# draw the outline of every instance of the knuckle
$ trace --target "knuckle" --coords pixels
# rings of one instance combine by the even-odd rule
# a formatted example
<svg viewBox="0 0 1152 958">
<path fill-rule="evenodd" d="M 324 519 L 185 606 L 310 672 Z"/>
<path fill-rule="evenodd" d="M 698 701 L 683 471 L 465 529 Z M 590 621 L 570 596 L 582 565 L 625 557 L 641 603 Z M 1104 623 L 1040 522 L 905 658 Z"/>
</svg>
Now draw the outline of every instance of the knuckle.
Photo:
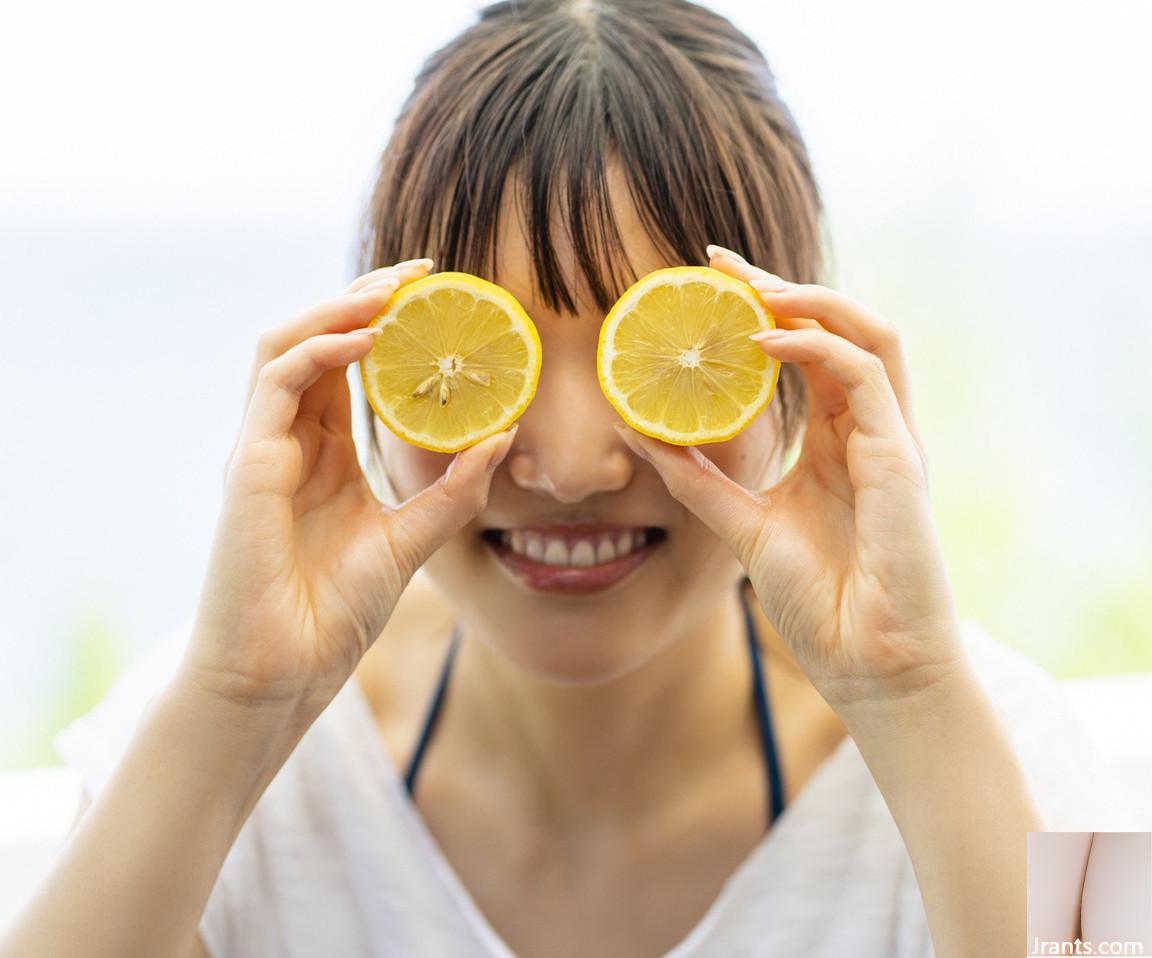
<svg viewBox="0 0 1152 958">
<path fill-rule="evenodd" d="M 471 513 L 483 507 L 485 499 L 483 493 L 473 485 L 468 485 L 460 481 L 456 470 L 450 469 L 441 476 L 439 481 L 442 487 L 442 495 L 450 508 L 458 511 Z"/>
<path fill-rule="evenodd" d="M 875 382 L 887 376 L 886 367 L 882 359 L 874 353 L 862 350 L 859 361 L 863 371 L 863 377 L 866 381 Z"/>
<path fill-rule="evenodd" d="M 887 377 L 887 367 L 883 360 L 875 353 L 868 353 L 868 358 L 867 363 L 869 374 L 875 378 L 879 379 Z"/>
<path fill-rule="evenodd" d="M 685 475 L 671 479 L 669 490 L 675 498 L 680 499 L 686 498 L 693 499 L 698 496 L 709 494 L 711 483 L 720 471 L 713 461 L 695 448 L 691 454 L 695 467 L 687 470 Z"/>
<path fill-rule="evenodd" d="M 282 388 L 287 388 L 289 379 L 298 378 L 297 373 L 310 379 L 314 378 L 328 368 L 312 340 L 305 340 L 279 355 L 266 361 L 261 367 L 257 375 L 258 381 Z"/>
<path fill-rule="evenodd" d="M 260 367 L 257 373 L 257 381 L 258 385 L 266 387 L 270 385 L 276 385 L 280 378 L 282 370 L 285 364 L 282 357 L 278 357 L 264 362 Z"/>
<path fill-rule="evenodd" d="M 826 329 L 818 325 L 803 325 L 797 326 L 789 331 L 790 340 L 800 346 L 813 347 L 820 347 L 826 342 L 823 338 L 827 333 Z"/>
<path fill-rule="evenodd" d="M 687 477 L 674 473 L 668 475 L 663 477 L 667 490 L 672 497 L 677 500 L 683 502 L 689 493 L 689 489 L 694 481 L 695 470 Z"/>
<path fill-rule="evenodd" d="M 874 328 L 873 339 L 877 348 L 885 348 L 890 349 L 903 347 L 898 327 L 890 321 L 879 317 L 874 314 L 870 314 L 872 318 L 872 324 Z"/>
<path fill-rule="evenodd" d="M 280 347 L 280 337 L 277 330 L 265 330 L 258 338 L 256 346 L 256 357 L 258 362 L 264 363 L 278 356 L 283 351 Z"/>
<path fill-rule="evenodd" d="M 905 430 L 903 436 L 893 441 L 890 459 L 901 463 L 909 481 L 927 487 L 927 462 L 921 443 L 911 432 Z"/>
<path fill-rule="evenodd" d="M 816 290 L 830 302 L 838 304 L 844 311 L 859 317 L 866 349 L 870 350 L 889 349 L 899 346 L 901 342 L 899 330 L 896 324 L 882 316 L 870 307 L 853 297 L 840 291 L 818 286 L 812 288 Z"/>
<path fill-rule="evenodd" d="M 833 310 L 848 312 L 860 311 L 863 307 L 857 300 L 840 290 L 819 284 L 807 284 L 803 288 L 820 301 L 826 311 Z"/>
<path fill-rule="evenodd" d="M 266 395 L 287 389 L 288 372 L 292 365 L 291 358 L 286 355 L 269 361 L 261 367 L 256 378 L 256 391 Z"/>
<path fill-rule="evenodd" d="M 243 495 L 270 490 L 280 490 L 284 483 L 284 476 L 298 465 L 294 457 L 295 447 L 289 448 L 286 455 L 286 447 L 267 439 L 255 439 L 251 441 L 240 441 L 228 462 L 224 478 L 224 487 Z"/>
</svg>

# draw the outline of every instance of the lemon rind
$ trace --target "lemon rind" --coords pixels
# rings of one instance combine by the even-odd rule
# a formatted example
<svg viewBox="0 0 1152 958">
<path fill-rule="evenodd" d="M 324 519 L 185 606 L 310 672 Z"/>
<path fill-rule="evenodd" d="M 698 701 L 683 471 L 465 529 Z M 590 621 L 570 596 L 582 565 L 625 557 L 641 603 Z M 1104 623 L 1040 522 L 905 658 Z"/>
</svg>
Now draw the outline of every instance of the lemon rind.
<svg viewBox="0 0 1152 958">
<path fill-rule="evenodd" d="M 776 328 L 774 316 L 746 283 L 711 267 L 684 266 L 659 269 L 647 274 L 626 290 L 605 318 L 601 328 L 597 351 L 597 375 L 604 395 L 623 420 L 636 431 L 671 444 L 686 446 L 725 441 L 743 432 L 767 406 L 774 396 L 782 363 L 772 357 L 768 357 L 771 375 L 765 379 L 760 398 L 747 406 L 733 429 L 727 431 L 701 430 L 691 433 L 669 431 L 658 423 L 633 415 L 622 392 L 613 386 L 609 372 L 611 360 L 616 354 L 612 338 L 623 316 L 631 310 L 637 300 L 655 286 L 679 284 L 703 280 L 714 285 L 723 286 L 742 297 L 752 308 L 760 322 L 760 329 Z"/>
<path fill-rule="evenodd" d="M 390 297 L 385 307 L 368 325 L 381 328 L 394 321 L 399 309 L 408 301 L 420 295 L 423 288 L 430 285 L 440 288 L 463 287 L 479 299 L 486 300 L 513 314 L 527 334 L 532 373 L 526 379 L 515 404 L 508 407 L 509 412 L 484 430 L 469 435 L 462 441 L 450 443 L 437 442 L 426 433 L 410 431 L 399 424 L 386 404 L 373 402 L 373 391 L 369 386 L 368 364 L 360 360 L 362 385 L 371 408 L 389 430 L 406 442 L 428 451 L 454 453 L 470 447 L 510 427 L 527 409 L 535 395 L 542 366 L 542 344 L 537 330 L 529 315 L 511 294 L 498 285 L 469 273 L 447 271 L 430 275 L 405 285 Z M 371 350 L 365 360 L 372 355 Z"/>
</svg>

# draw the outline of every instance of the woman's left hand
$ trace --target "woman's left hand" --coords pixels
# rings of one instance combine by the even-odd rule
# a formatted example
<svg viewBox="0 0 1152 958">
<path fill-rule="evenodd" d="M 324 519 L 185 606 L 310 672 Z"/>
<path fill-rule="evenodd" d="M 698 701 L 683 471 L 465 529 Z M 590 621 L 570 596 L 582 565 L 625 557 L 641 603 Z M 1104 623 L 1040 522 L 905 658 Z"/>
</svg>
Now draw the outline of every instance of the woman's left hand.
<svg viewBox="0 0 1152 958">
<path fill-rule="evenodd" d="M 930 507 L 926 458 L 913 420 L 908 371 L 896 328 L 847 296 L 823 286 L 786 283 L 718 247 L 709 265 L 747 282 L 765 281 L 759 292 L 782 332 L 759 343 L 773 357 L 800 365 L 808 387 L 809 417 L 798 462 L 777 485 L 763 492 L 750 491 L 723 474 L 699 448 L 670 445 L 621 425 L 616 426 L 633 451 L 651 462 L 673 495 L 728 544 L 747 572 L 763 609 L 813 684 L 834 708 L 915 692 L 966 669 L 966 661 L 952 592 Z"/>
</svg>

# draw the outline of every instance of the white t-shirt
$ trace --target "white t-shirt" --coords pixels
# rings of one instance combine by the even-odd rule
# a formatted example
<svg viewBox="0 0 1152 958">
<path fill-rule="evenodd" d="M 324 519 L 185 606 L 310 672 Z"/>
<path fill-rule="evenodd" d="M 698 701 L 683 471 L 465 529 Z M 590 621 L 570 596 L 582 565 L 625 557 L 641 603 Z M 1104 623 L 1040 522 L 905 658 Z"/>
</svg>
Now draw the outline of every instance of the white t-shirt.
<svg viewBox="0 0 1152 958">
<path fill-rule="evenodd" d="M 200 933 L 212 958 L 513 958 L 513 953 L 486 920 L 440 850 L 409 796 L 380 735 L 358 682 L 349 680 L 305 735 L 258 802 L 227 857 L 200 922 Z M 852 738 L 844 738 L 733 874 L 695 928 L 663 958 L 758 958 L 769 955 L 814 958 L 933 958 L 934 954 L 915 874 L 895 823 Z M 1110 774 L 1076 717 L 1066 691 L 1043 668 L 992 640 L 974 620 L 962 628 L 977 671 L 1003 716 L 1051 830 L 1112 830 L 1127 812 L 1107 784 Z M 182 626 L 124 674 L 95 708 L 59 732 L 54 744 L 66 763 L 79 771 L 87 794 L 97 795 L 119 759 L 146 704 L 176 664 L 188 631 Z"/>
</svg>

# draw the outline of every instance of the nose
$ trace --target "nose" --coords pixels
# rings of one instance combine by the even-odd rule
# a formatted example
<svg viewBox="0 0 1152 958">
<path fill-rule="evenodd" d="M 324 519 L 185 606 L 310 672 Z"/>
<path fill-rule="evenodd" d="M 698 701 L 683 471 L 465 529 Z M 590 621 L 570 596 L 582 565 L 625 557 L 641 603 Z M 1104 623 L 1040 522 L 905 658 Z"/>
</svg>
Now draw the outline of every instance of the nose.
<svg viewBox="0 0 1152 958">
<path fill-rule="evenodd" d="M 620 491 L 630 483 L 636 459 L 611 424 L 620 418 L 600 389 L 593 356 L 591 364 L 583 354 L 579 360 L 555 357 L 550 361 L 546 352 L 535 396 L 520 420 L 520 428 L 505 464 L 508 473 L 517 486 L 564 503 L 577 503 L 597 494 Z"/>
</svg>

